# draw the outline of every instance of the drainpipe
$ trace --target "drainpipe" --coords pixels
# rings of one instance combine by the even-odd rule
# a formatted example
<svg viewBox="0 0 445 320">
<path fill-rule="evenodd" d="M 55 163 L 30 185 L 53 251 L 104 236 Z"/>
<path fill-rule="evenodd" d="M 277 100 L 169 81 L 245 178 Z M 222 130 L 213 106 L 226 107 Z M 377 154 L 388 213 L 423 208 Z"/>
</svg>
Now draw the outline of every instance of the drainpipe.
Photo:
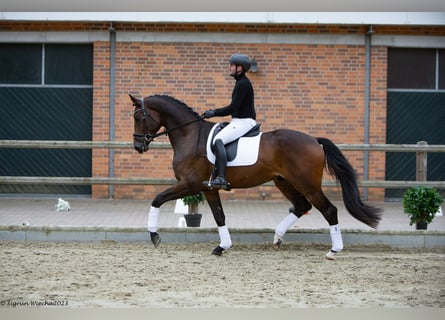
<svg viewBox="0 0 445 320">
<path fill-rule="evenodd" d="M 371 38 L 373 31 L 372 25 L 370 25 L 365 37 L 365 99 L 365 103 L 364 126 L 364 143 L 369 144 L 369 130 L 370 116 L 370 74 L 371 68 L 370 64 L 371 58 Z M 369 152 L 367 149 L 364 153 L 364 174 L 363 179 L 368 181 L 369 177 Z M 363 192 L 363 196 L 364 200 L 368 200 L 368 188 L 364 188 Z"/>
<path fill-rule="evenodd" d="M 109 29 L 110 37 L 110 67 L 109 90 L 109 141 L 115 141 L 115 99 L 114 101 L 115 93 L 115 59 L 116 37 L 116 32 L 111 21 Z M 114 157 L 115 153 L 113 148 L 109 148 L 109 170 L 108 174 L 110 178 L 114 178 Z M 114 198 L 114 185 L 110 184 L 109 187 L 109 197 L 110 199 Z"/>
</svg>

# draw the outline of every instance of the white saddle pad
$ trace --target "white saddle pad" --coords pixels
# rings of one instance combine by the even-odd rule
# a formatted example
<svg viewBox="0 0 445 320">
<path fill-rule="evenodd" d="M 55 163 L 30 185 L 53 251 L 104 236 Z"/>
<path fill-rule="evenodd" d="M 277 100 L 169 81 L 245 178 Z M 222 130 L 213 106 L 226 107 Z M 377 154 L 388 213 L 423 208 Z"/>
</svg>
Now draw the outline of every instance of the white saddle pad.
<svg viewBox="0 0 445 320">
<path fill-rule="evenodd" d="M 255 164 L 258 160 L 260 140 L 262 133 L 261 131 L 260 134 L 254 137 L 243 137 L 239 139 L 237 153 L 235 159 L 227 163 L 227 166 L 247 166 Z M 215 124 L 211 130 L 208 137 L 207 141 L 206 150 L 208 160 L 213 164 L 215 163 L 215 155 L 211 149 L 211 140 L 213 136 L 214 131 L 219 124 Z"/>
</svg>

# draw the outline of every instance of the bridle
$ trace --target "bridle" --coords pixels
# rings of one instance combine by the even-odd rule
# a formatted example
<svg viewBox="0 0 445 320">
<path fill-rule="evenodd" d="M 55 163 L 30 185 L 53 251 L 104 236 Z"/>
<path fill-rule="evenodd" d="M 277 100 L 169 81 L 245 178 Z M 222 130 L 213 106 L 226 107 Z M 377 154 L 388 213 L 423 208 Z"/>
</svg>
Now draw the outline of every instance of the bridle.
<svg viewBox="0 0 445 320">
<path fill-rule="evenodd" d="M 141 108 L 135 110 L 133 115 L 135 116 L 137 113 L 142 112 L 142 116 L 143 126 L 144 133 L 133 133 L 133 137 L 138 140 L 139 140 L 143 139 L 143 143 L 148 145 L 155 138 L 162 135 L 162 133 L 153 134 L 149 133 L 147 133 L 148 130 L 146 121 L 148 116 L 152 121 L 153 121 L 160 126 L 162 125 L 157 121 L 149 114 L 145 108 L 144 101 L 143 97 L 140 101 Z"/>
<path fill-rule="evenodd" d="M 160 136 L 164 135 L 168 135 L 170 132 L 188 125 L 193 123 L 199 121 L 203 120 L 203 115 L 202 115 L 195 119 L 180 125 L 176 127 L 153 134 L 148 132 L 147 123 L 146 121 L 148 117 L 154 122 L 161 127 L 162 125 L 155 119 L 149 114 L 145 107 L 144 102 L 144 98 L 140 99 L 141 108 L 139 108 L 134 111 L 135 116 L 138 112 L 142 112 L 143 117 L 142 117 L 144 133 L 133 133 L 133 137 L 139 141 L 143 138 L 142 142 L 146 145 L 150 144 L 154 139 Z"/>
</svg>

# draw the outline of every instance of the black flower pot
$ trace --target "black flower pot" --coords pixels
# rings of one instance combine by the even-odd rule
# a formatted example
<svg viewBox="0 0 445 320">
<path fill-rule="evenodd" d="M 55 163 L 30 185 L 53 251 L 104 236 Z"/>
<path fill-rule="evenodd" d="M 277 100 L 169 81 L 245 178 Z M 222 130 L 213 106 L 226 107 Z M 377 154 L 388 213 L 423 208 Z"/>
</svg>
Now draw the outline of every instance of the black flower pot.
<svg viewBox="0 0 445 320">
<path fill-rule="evenodd" d="M 416 230 L 427 230 L 427 225 L 429 225 L 425 222 L 417 222 L 416 225 Z"/>
<path fill-rule="evenodd" d="M 195 214 L 185 214 L 184 217 L 186 221 L 187 227 L 199 227 L 201 223 L 202 215 L 202 214 L 197 213 Z"/>
</svg>

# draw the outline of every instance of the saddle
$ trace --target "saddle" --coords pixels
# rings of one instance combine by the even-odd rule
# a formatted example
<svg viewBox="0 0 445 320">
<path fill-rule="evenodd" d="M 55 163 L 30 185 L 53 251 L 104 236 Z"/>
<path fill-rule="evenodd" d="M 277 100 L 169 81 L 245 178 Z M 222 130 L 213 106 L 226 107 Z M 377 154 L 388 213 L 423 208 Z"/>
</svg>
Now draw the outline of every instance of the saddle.
<svg viewBox="0 0 445 320">
<path fill-rule="evenodd" d="M 227 160 L 228 162 L 232 161 L 236 158 L 237 154 L 239 139 L 247 137 L 254 137 L 260 135 L 261 131 L 260 128 L 261 124 L 256 124 L 252 129 L 242 136 L 236 140 L 225 145 L 227 156 Z M 217 124 L 210 139 L 210 141 L 213 141 L 217 133 L 218 133 L 230 123 L 228 122 L 223 122 L 218 124 Z M 213 143 L 212 145 L 211 143 L 211 150 L 213 153 L 215 152 Z"/>
</svg>

